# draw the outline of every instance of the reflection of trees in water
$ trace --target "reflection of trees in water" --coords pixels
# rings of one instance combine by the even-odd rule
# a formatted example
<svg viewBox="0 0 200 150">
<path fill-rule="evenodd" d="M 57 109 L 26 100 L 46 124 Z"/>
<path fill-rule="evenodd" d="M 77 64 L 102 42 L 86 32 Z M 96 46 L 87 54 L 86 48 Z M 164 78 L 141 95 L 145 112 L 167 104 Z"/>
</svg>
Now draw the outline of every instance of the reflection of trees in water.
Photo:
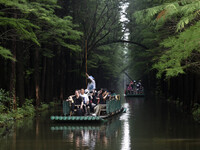
<svg viewBox="0 0 200 150">
<path fill-rule="evenodd" d="M 89 130 L 85 129 L 79 130 L 63 130 L 63 138 L 68 142 L 75 143 L 74 147 L 76 148 L 85 147 L 89 148 L 90 149 L 95 149 L 96 141 L 96 140 L 100 140 L 99 139 L 104 141 L 103 143 L 107 144 L 107 140 L 105 136 L 106 135 L 105 133 L 105 129 L 101 130 L 99 127 L 99 129 L 95 128 L 97 130 Z"/>
<path fill-rule="evenodd" d="M 100 141 L 101 145 L 98 145 L 98 147 L 101 146 L 105 148 L 108 146 L 109 141 L 112 141 L 112 136 L 117 137 L 119 136 L 121 123 L 118 118 L 116 118 L 107 122 L 106 124 L 98 126 L 93 126 L 95 127 L 89 126 L 88 127 L 86 126 L 82 127 L 78 126 L 70 127 L 70 128 L 66 126 L 65 130 L 63 130 L 63 139 L 67 142 L 74 143 L 74 147 L 78 149 L 78 148 L 85 147 L 89 149 L 95 149 L 97 141 Z"/>
<path fill-rule="evenodd" d="M 142 105 L 144 103 L 145 99 L 144 97 L 125 97 L 125 101 L 130 104 L 133 104 L 140 105 L 138 104 Z"/>
</svg>

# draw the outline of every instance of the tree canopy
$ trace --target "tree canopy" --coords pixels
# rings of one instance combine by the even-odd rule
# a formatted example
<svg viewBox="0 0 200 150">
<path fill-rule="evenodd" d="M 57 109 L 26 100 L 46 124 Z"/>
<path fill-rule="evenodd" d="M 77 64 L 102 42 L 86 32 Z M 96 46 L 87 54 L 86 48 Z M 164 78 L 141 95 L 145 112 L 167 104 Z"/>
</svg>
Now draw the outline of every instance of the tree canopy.
<svg viewBox="0 0 200 150">
<path fill-rule="evenodd" d="M 150 48 L 148 51 L 144 51 L 139 48 L 136 48 L 133 56 L 137 65 L 142 66 L 147 70 L 156 69 L 158 72 L 157 77 L 161 78 L 163 74 L 168 78 L 176 76 L 185 73 L 185 70 L 198 71 L 199 67 L 199 52 L 200 48 L 199 42 L 200 38 L 199 21 L 200 0 L 176 0 L 172 1 L 168 0 L 162 1 L 152 1 L 147 2 L 141 1 L 130 1 L 130 5 L 128 11 L 128 15 L 131 21 L 128 26 L 129 26 L 131 34 L 131 38 L 139 41 L 143 44 Z M 147 62 L 142 61 L 145 59 Z"/>
</svg>

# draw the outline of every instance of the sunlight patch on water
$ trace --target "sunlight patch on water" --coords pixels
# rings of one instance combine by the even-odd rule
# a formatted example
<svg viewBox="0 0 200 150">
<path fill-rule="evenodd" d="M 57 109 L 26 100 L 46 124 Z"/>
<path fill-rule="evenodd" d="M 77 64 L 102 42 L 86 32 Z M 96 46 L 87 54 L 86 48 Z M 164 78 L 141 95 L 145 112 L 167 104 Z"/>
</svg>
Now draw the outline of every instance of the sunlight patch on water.
<svg viewBox="0 0 200 150">
<path fill-rule="evenodd" d="M 128 110 L 129 105 L 130 104 L 126 103 L 124 104 L 124 108 L 128 109 L 127 110 L 127 112 L 123 114 L 120 118 L 121 121 L 123 121 L 123 132 L 121 146 L 121 150 L 130 150 L 131 148 L 131 143 L 130 134 L 129 119 L 130 114 L 129 109 Z"/>
</svg>

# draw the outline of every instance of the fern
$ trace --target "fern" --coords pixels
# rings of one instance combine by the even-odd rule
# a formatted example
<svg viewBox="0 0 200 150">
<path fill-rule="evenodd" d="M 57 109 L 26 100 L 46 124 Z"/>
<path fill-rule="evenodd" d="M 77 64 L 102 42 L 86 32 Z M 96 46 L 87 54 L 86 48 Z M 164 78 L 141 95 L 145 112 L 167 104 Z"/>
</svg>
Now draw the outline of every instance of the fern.
<svg viewBox="0 0 200 150">
<path fill-rule="evenodd" d="M 180 19 L 177 25 L 177 31 L 178 31 L 182 29 L 188 24 L 192 21 L 199 15 L 200 5 L 200 1 L 198 0 L 190 1 L 192 0 L 186 0 L 184 1 L 177 1 L 172 3 L 168 3 L 154 7 L 139 11 L 135 12 L 133 16 L 136 20 L 137 23 L 147 24 L 151 23 L 160 25 L 160 24 L 164 25 L 163 21 L 166 22 L 172 19 L 176 18 L 180 18 Z M 160 15 L 164 12 L 162 11 L 166 12 L 162 15 Z"/>
<path fill-rule="evenodd" d="M 193 51 L 197 51 L 200 52 L 200 47 L 199 43 L 200 39 L 200 29 L 199 31 L 200 26 L 200 21 L 193 26 L 192 26 L 180 34 L 180 35 L 173 37 L 167 39 L 162 42 L 161 45 L 166 48 L 171 48 L 163 54 L 160 58 L 159 62 L 152 67 L 158 70 L 158 72 L 157 77 L 161 77 L 162 74 L 165 73 L 167 77 L 178 76 L 176 75 L 184 73 L 184 69 L 185 69 L 191 66 L 189 65 L 191 64 L 183 63 L 188 57 L 190 57 Z"/>
<path fill-rule="evenodd" d="M 0 54 L 3 58 L 8 59 L 15 61 L 15 60 L 12 56 L 12 52 L 11 54 L 10 50 L 7 49 L 1 46 L 0 47 Z"/>
</svg>

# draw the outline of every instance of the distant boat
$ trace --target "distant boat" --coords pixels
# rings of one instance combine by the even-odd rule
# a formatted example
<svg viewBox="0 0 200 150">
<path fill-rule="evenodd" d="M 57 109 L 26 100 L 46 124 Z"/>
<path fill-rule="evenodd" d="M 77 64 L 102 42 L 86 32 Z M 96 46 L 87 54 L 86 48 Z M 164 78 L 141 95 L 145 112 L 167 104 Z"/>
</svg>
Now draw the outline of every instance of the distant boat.
<svg viewBox="0 0 200 150">
<path fill-rule="evenodd" d="M 146 95 L 143 93 L 139 94 L 125 94 L 126 97 L 144 97 Z"/>
<path fill-rule="evenodd" d="M 125 96 L 128 97 L 144 97 L 145 95 L 144 90 L 138 92 L 138 93 L 131 91 L 125 90 Z"/>
<path fill-rule="evenodd" d="M 121 102 L 120 97 L 118 94 L 118 99 L 107 100 L 106 103 L 107 104 L 99 104 L 99 105 L 105 106 L 105 108 L 101 110 L 100 116 L 94 116 L 90 115 L 86 116 L 70 116 L 70 102 L 68 101 L 63 101 L 63 115 L 57 116 L 52 116 L 49 118 L 53 121 L 58 122 L 91 122 L 100 122 L 105 120 L 113 116 L 126 111 L 126 109 L 121 106 Z"/>
</svg>

